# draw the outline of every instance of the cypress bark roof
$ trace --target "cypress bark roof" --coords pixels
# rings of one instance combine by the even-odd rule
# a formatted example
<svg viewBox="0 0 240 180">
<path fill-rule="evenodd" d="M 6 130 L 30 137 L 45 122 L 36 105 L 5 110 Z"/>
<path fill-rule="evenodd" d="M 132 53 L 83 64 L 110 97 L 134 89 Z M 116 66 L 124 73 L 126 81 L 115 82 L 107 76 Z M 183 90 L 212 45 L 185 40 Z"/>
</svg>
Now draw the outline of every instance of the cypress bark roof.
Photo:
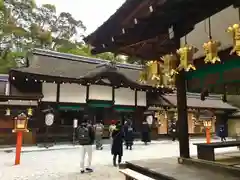
<svg viewBox="0 0 240 180">
<path fill-rule="evenodd" d="M 115 63 L 115 70 L 113 71 L 108 67 L 110 62 L 109 61 L 68 54 L 55 52 L 47 50 L 35 49 L 33 52 L 33 56 L 28 57 L 27 67 L 15 68 L 10 71 L 10 76 L 13 77 L 13 76 L 17 78 L 24 77 L 29 79 L 31 78 L 39 80 L 53 81 L 68 82 L 73 82 L 85 84 L 89 82 L 94 84 L 93 80 L 98 81 L 102 78 L 112 79 L 112 85 L 118 86 L 118 83 L 123 84 L 122 87 L 141 88 L 152 88 L 151 84 L 147 85 L 142 85 L 139 81 L 140 73 L 142 70 L 142 66 L 138 65 L 128 64 Z M 166 92 L 173 91 L 164 87 L 164 91 Z M 115 85 L 113 82 L 114 79 L 117 83 Z M 90 81 L 90 74 L 91 73 L 92 78 Z M 98 67 L 102 65 L 102 68 Z M 115 78 L 112 77 L 115 76 Z"/>
<path fill-rule="evenodd" d="M 10 73 L 15 72 L 30 73 L 28 74 L 47 76 L 54 78 L 55 77 L 74 79 L 80 79 L 89 72 L 93 71 L 100 64 L 104 64 L 109 63 L 109 61 L 73 55 L 51 51 L 45 50 L 37 49 L 33 51 L 33 56 L 28 57 L 27 67 L 16 68 L 11 70 Z M 129 78 L 133 81 L 137 81 L 139 77 L 139 74 L 142 68 L 138 65 L 134 65 L 124 64 L 117 63 L 116 66 L 117 70 Z"/>
<path fill-rule="evenodd" d="M 196 93 L 187 93 L 187 106 L 190 108 L 200 108 L 204 109 L 205 108 L 209 109 L 230 110 L 234 111 L 238 109 L 238 108 L 231 105 L 227 103 L 223 102 L 220 95 L 211 95 L 208 97 L 203 101 L 200 98 L 200 94 Z M 157 106 L 177 106 L 177 98 L 176 94 L 168 94 L 166 95 L 162 95 L 155 99 L 150 100 L 149 104 Z"/>
</svg>

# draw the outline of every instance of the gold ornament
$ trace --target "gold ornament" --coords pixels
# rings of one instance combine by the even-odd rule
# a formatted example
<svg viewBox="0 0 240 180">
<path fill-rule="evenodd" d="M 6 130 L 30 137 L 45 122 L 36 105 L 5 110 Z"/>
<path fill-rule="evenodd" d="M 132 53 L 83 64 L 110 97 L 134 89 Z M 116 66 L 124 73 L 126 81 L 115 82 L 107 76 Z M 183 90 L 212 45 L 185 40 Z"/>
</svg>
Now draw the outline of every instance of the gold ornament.
<svg viewBox="0 0 240 180">
<path fill-rule="evenodd" d="M 159 65 L 158 61 L 149 61 L 147 64 L 149 77 L 151 80 L 155 80 L 159 81 L 160 80 L 159 71 Z"/>
<path fill-rule="evenodd" d="M 163 83 L 163 73 L 161 65 L 158 61 L 151 61 L 147 62 L 145 67 L 142 72 L 141 72 L 139 81 L 142 83 L 147 83 L 148 81 L 148 84 L 152 84 L 152 85 L 157 87 L 161 87 Z"/>
<path fill-rule="evenodd" d="M 151 84 L 154 84 L 152 85 L 158 88 L 161 87 L 162 89 L 165 85 L 164 76 L 163 69 L 164 71 L 162 64 L 158 63 L 158 72 L 156 77 L 155 78 L 151 78 L 152 82 L 151 80 Z"/>
<path fill-rule="evenodd" d="M 143 84 L 147 84 L 146 83 L 148 79 L 146 70 L 142 70 L 144 71 L 140 72 L 140 75 L 139 82 Z"/>
<path fill-rule="evenodd" d="M 28 108 L 27 110 L 27 114 L 30 116 L 34 115 L 33 114 L 33 109 L 32 108 Z"/>
<path fill-rule="evenodd" d="M 230 53 L 230 55 L 234 54 L 235 52 L 239 57 L 240 55 L 240 26 L 239 24 L 235 24 L 232 26 L 228 27 L 227 31 L 228 33 L 232 33 L 233 37 L 233 48 Z"/>
<path fill-rule="evenodd" d="M 192 70 L 196 70 L 195 66 L 193 64 L 193 58 L 194 54 L 198 51 L 198 49 L 192 46 L 186 44 L 185 46 L 177 50 L 177 53 L 180 57 L 180 63 L 179 68 L 180 70 L 183 69 L 186 71 Z"/>
<path fill-rule="evenodd" d="M 219 62 L 221 61 L 218 55 L 218 49 L 221 45 L 222 44 L 218 41 L 210 40 L 208 42 L 203 44 L 203 48 L 205 52 L 206 58 L 205 56 L 204 62 L 206 63 L 210 62 L 210 63 L 214 64 L 218 61 Z"/>
<path fill-rule="evenodd" d="M 178 73 L 176 69 L 177 69 L 179 63 L 177 58 L 176 55 L 171 54 L 167 54 L 167 55 L 161 57 L 162 61 L 163 59 L 164 65 L 163 63 L 164 67 L 164 72 L 166 76 L 167 77 L 171 78 L 173 76 Z"/>
<path fill-rule="evenodd" d="M 169 88 L 175 88 L 176 76 L 174 75 L 170 77 L 171 78 L 167 77 L 165 79 L 165 83 L 164 81 L 165 86 L 167 86 Z"/>
</svg>

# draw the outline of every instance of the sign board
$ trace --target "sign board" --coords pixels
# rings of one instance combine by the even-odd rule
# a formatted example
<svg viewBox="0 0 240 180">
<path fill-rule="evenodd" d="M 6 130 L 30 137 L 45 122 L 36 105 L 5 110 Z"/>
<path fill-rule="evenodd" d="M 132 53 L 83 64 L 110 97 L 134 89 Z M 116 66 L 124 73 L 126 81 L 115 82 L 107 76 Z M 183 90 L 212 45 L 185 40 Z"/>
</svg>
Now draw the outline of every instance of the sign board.
<svg viewBox="0 0 240 180">
<path fill-rule="evenodd" d="M 74 119 L 73 123 L 73 127 L 76 128 L 78 127 L 78 119 Z"/>
<path fill-rule="evenodd" d="M 54 120 L 54 114 L 50 113 L 48 113 L 47 115 L 46 113 L 45 119 L 45 123 L 47 126 L 51 126 L 53 124 Z"/>
</svg>

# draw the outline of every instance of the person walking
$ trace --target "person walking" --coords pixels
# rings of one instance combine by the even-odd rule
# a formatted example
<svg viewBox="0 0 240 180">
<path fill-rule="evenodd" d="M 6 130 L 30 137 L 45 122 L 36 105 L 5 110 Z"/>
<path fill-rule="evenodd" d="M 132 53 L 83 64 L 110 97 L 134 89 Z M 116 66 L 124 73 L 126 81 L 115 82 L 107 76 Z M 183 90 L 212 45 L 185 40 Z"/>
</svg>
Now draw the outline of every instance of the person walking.
<svg viewBox="0 0 240 180">
<path fill-rule="evenodd" d="M 150 135 L 150 127 L 146 120 L 144 120 L 142 126 L 142 140 L 146 146 L 148 143 L 149 142 L 151 142 Z"/>
<path fill-rule="evenodd" d="M 101 121 L 97 123 L 94 128 L 95 129 L 95 133 L 96 147 L 97 150 L 101 150 L 103 149 L 102 140 L 103 133 L 104 129 L 104 126 L 101 122 Z"/>
<path fill-rule="evenodd" d="M 224 125 L 220 125 L 219 130 L 219 135 L 221 139 L 221 142 L 226 142 L 226 136 L 225 129 Z"/>
<path fill-rule="evenodd" d="M 86 171 L 89 172 L 93 172 L 93 169 L 91 168 L 92 156 L 92 146 L 94 143 L 95 138 L 94 137 L 94 131 L 93 127 L 88 119 L 89 118 L 85 116 L 83 121 L 77 129 L 77 137 L 76 137 L 78 141 L 81 146 L 80 168 L 80 172 L 83 173 Z M 87 153 L 88 159 L 88 164 L 86 168 L 84 168 L 84 163 L 86 155 Z"/>
<path fill-rule="evenodd" d="M 112 142 L 112 133 L 115 129 L 116 127 L 115 123 L 116 124 L 114 120 L 113 121 L 112 119 L 111 124 L 109 127 L 109 137 L 111 140 L 111 144 Z"/>
<path fill-rule="evenodd" d="M 116 123 L 116 128 L 113 130 L 112 135 L 113 140 L 112 144 L 111 153 L 113 156 L 113 164 L 116 168 L 117 164 L 116 162 L 117 160 L 117 156 L 118 158 L 118 166 L 121 163 L 123 154 L 123 141 L 124 135 L 121 125 L 121 123 L 119 122 Z"/>
<path fill-rule="evenodd" d="M 175 123 L 175 121 L 171 121 L 170 131 L 173 143 L 176 139 L 177 131 L 176 121 Z"/>
<path fill-rule="evenodd" d="M 128 149 L 132 150 L 133 140 L 134 140 L 133 133 L 132 123 L 129 119 L 124 125 L 124 137 L 126 149 Z"/>
</svg>

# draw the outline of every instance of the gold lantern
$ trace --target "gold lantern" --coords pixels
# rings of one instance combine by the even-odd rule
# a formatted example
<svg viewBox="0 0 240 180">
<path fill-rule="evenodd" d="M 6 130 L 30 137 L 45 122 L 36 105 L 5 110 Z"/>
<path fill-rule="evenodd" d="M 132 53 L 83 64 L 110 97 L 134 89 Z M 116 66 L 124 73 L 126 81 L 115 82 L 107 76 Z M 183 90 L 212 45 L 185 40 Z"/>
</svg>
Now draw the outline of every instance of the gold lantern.
<svg viewBox="0 0 240 180">
<path fill-rule="evenodd" d="M 27 114 L 30 116 L 34 115 L 33 114 L 33 109 L 31 107 L 27 109 Z"/>
<path fill-rule="evenodd" d="M 149 77 L 151 80 L 155 80 L 159 81 L 160 80 L 159 73 L 159 65 L 158 61 L 149 61 L 147 64 Z"/>
<path fill-rule="evenodd" d="M 12 115 L 11 114 L 11 110 L 8 108 L 7 107 L 5 115 L 8 116 Z"/>
<path fill-rule="evenodd" d="M 179 68 L 180 70 L 184 69 L 186 71 L 192 70 L 196 70 L 196 69 L 193 64 L 193 58 L 194 54 L 198 51 L 198 49 L 192 46 L 186 44 L 185 46 L 177 50 L 177 53 L 180 57 L 180 63 Z"/>
<path fill-rule="evenodd" d="M 156 61 L 151 61 L 147 62 L 145 67 L 141 73 L 140 76 L 139 80 L 141 83 L 145 83 L 148 82 L 148 83 L 153 85 L 154 86 L 159 87 L 163 85 L 163 74 L 164 76 L 161 65 L 158 61 L 154 60 Z"/>
<path fill-rule="evenodd" d="M 165 77 L 165 82 L 164 82 L 167 87 L 175 89 L 173 88 L 175 88 L 176 76 L 174 75 L 170 77 L 170 78 L 166 76 L 165 75 L 166 79 Z"/>
<path fill-rule="evenodd" d="M 177 69 L 177 68 L 179 64 L 179 62 L 176 56 L 177 55 L 172 54 L 168 54 L 160 58 L 164 61 L 164 84 L 169 87 L 172 88 L 175 86 L 175 75 L 178 74 Z"/>
<path fill-rule="evenodd" d="M 235 52 L 239 57 L 240 55 L 240 26 L 239 24 L 235 24 L 232 26 L 228 27 L 227 32 L 232 33 L 233 37 L 233 48 L 230 53 L 230 55 L 234 54 Z"/>
<path fill-rule="evenodd" d="M 209 62 L 213 64 L 217 63 L 215 62 L 219 62 L 221 61 L 218 55 L 218 49 L 221 45 L 222 44 L 218 41 L 215 41 L 210 39 L 208 42 L 203 44 L 203 48 L 206 56 L 204 60 L 205 63 L 209 63 Z"/>
<path fill-rule="evenodd" d="M 174 76 L 174 75 L 178 73 L 177 70 L 178 65 L 179 63 L 177 58 L 176 55 L 171 54 L 167 54 L 167 55 L 161 57 L 161 58 L 164 62 L 164 72 L 166 76 L 170 78 Z"/>
<path fill-rule="evenodd" d="M 148 79 L 148 75 L 146 67 L 144 70 L 140 72 L 140 75 L 139 82 L 143 84 L 147 84 L 146 83 Z"/>
</svg>

